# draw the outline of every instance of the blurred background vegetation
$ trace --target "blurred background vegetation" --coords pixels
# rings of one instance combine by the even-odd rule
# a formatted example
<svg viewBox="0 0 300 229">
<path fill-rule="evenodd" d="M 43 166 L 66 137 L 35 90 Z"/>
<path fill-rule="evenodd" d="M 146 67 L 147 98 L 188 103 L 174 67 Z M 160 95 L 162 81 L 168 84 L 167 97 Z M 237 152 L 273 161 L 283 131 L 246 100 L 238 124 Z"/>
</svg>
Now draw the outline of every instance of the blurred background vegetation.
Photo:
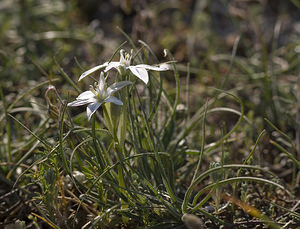
<svg viewBox="0 0 300 229">
<path fill-rule="evenodd" d="M 242 139 L 251 139 L 235 145 L 237 151 L 246 152 L 252 146 L 260 131 L 266 128 L 269 134 L 262 141 L 262 164 L 271 167 L 297 194 L 300 180 L 291 179 L 291 174 L 297 175 L 298 170 L 293 169 L 290 162 L 282 159 L 277 149 L 269 142 L 272 138 L 294 153 L 300 160 L 299 125 L 300 119 L 299 108 L 300 94 L 299 90 L 300 50 L 300 1 L 296 0 L 117 0 L 72 0 L 68 1 L 58 0 L 0 0 L 0 84 L 5 102 L 0 105 L 1 110 L 13 103 L 24 91 L 48 80 L 58 89 L 63 99 L 67 99 L 69 95 L 75 95 L 63 74 L 67 74 L 75 83 L 83 71 L 108 60 L 120 44 L 126 40 L 125 32 L 137 45 L 143 42 L 149 45 L 160 61 L 164 62 L 163 49 L 169 49 L 177 61 L 183 86 L 186 86 L 186 76 L 190 73 L 189 93 L 190 113 L 194 112 L 216 93 L 212 87 L 230 91 L 238 95 L 243 101 L 247 118 L 254 123 L 255 132 L 242 131 L 236 137 Z M 46 112 L 48 108 L 44 95 L 49 84 L 44 84 L 28 96 L 24 95 L 14 106 L 44 106 Z M 3 165 L 1 169 L 1 180 L 6 182 L 0 185 L 0 195 L 9 192 L 18 174 L 11 175 L 11 182 L 6 179 L 9 169 Z M 207 121 L 216 126 L 234 125 L 236 119 L 231 116 L 213 117 Z M 1 113 L 0 137 L 3 141 L 0 146 L 0 153 L 6 156 L 6 121 Z M 26 126 L 33 129 L 36 117 L 26 113 L 19 114 Z M 17 130 L 18 126 L 11 124 L 11 130 L 16 145 L 26 132 Z M 270 120 L 276 127 L 287 135 L 291 141 L 286 141 L 263 118 Z M 165 87 L 172 91 L 174 87 L 173 77 L 167 77 Z M 223 100 L 220 105 L 236 107 L 229 101 Z M 182 103 L 186 103 L 186 98 L 182 92 Z M 79 83 L 81 89 L 87 88 L 84 83 Z M 236 162 L 239 162 L 243 155 L 239 155 Z M 125 47 L 131 49 L 128 41 Z M 1 163 L 6 162 L 3 155 Z M 14 114 L 18 115 L 17 109 Z"/>
<path fill-rule="evenodd" d="M 232 89 L 242 85 L 243 89 L 241 95 L 252 95 L 246 105 L 276 121 L 280 122 L 277 109 L 281 110 L 288 105 L 291 98 L 296 96 L 293 90 L 290 98 L 282 98 L 281 90 L 289 90 L 285 87 L 278 88 L 278 84 L 295 83 L 298 64 L 300 23 L 299 4 L 297 0 L 290 1 L 274 0 L 201 0 L 186 0 L 182 1 L 172 0 L 156 1 L 118 0 L 104 1 L 89 0 L 85 1 L 35 0 L 2 0 L 0 4 L 0 47 L 1 69 L 0 82 L 5 94 L 18 91 L 31 83 L 31 80 L 42 82 L 47 72 L 49 78 L 59 76 L 58 63 L 72 79 L 76 80 L 81 72 L 89 67 L 107 60 L 113 51 L 126 39 L 120 30 L 123 30 L 135 43 L 141 40 L 148 44 L 158 57 L 162 58 L 164 48 L 170 49 L 180 66 L 182 71 L 186 71 L 186 63 L 190 63 L 191 79 L 201 84 L 195 84 L 197 93 L 206 86 L 212 86 L 224 89 Z M 230 58 L 235 42 L 237 46 L 236 55 L 232 69 L 230 65 Z M 58 85 L 64 85 L 62 80 Z"/>
</svg>

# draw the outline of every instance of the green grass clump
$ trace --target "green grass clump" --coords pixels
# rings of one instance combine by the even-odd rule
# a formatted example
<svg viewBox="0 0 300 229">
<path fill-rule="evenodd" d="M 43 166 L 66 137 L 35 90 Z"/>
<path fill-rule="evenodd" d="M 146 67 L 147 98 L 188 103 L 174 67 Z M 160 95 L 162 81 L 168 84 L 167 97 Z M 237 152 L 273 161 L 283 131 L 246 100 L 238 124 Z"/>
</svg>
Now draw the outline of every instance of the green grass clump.
<svg viewBox="0 0 300 229">
<path fill-rule="evenodd" d="M 215 95 L 199 108 L 191 113 L 181 108 L 189 105 L 180 103 L 182 90 L 178 71 L 174 59 L 166 49 L 167 61 L 163 66 L 173 72 L 160 73 L 149 70 L 149 83 L 145 84 L 123 67 L 130 63 L 117 67 L 118 71 L 104 71 L 105 65 L 100 71 L 105 72 L 107 81 L 125 85 L 122 80 L 133 82 L 114 94 L 124 102 L 122 106 L 104 102 L 89 122 L 84 110 L 80 108 L 68 109 L 66 101 L 72 96 L 60 93 L 49 81 L 36 86 L 18 97 L 14 104 L 7 106 L 2 94 L 4 113 L 2 118 L 7 120 L 5 136 L 7 140 L 1 147 L 8 149 L 6 156 L 8 162 L 3 168 L 7 183 L 20 170 L 20 174 L 14 185 L 20 190 L 27 200 L 26 204 L 36 210 L 31 210 L 29 219 L 36 224 L 44 223 L 53 228 L 109 228 L 125 226 L 139 228 L 182 228 L 184 220 L 187 225 L 192 225 L 190 214 L 202 216 L 198 220 L 210 227 L 233 226 L 241 219 L 245 220 L 248 213 L 270 227 L 279 228 L 281 224 L 267 212 L 262 211 L 255 203 L 255 194 L 264 195 L 268 206 L 276 207 L 276 199 L 270 194 L 275 192 L 278 197 L 292 198 L 293 194 L 284 187 L 275 174 L 255 163 L 255 154 L 265 131 L 258 136 L 251 120 L 244 115 L 244 105 L 238 97 L 230 92 L 214 89 Z M 45 93 L 47 107 L 33 103 L 31 108 L 23 106 L 16 111 L 13 105 L 45 84 L 50 84 Z M 246 143 L 254 147 L 248 151 L 246 159 L 237 160 L 232 152 L 244 132 L 258 137 L 256 143 L 244 136 Z M 139 48 L 134 47 L 130 66 L 138 66 L 146 60 L 156 59 L 146 45 Z M 210 122 L 224 114 L 236 117 L 234 122 L 226 125 L 226 118 L 221 125 Z M 175 90 L 167 91 L 164 85 L 165 75 L 173 75 Z M 34 115 L 28 119 L 38 123 L 33 129 L 22 121 L 22 112 Z M 300 162 L 289 152 L 274 142 L 272 143 L 280 149 L 298 166 Z M 67 81 L 75 91 L 71 93 L 75 95 L 81 90 L 69 77 Z M 232 107 L 217 106 L 222 100 L 231 101 Z M 26 133 L 26 140 L 12 134 L 13 128 L 16 133 Z M 280 209 L 290 215 L 299 217 L 298 213 Z M 236 216 L 237 209 L 243 209 L 244 215 Z M 281 133 L 271 122 L 271 126 Z M 79 105 L 89 105 L 85 102 Z M 13 140 L 19 144 L 12 144 Z"/>
</svg>

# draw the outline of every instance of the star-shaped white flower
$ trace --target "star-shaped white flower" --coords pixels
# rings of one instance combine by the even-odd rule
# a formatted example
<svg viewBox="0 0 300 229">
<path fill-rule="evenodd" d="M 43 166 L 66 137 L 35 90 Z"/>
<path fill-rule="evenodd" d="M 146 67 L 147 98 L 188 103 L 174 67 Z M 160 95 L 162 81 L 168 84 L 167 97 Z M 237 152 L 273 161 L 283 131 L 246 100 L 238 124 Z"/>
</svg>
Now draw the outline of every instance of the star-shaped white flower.
<svg viewBox="0 0 300 229">
<path fill-rule="evenodd" d="M 100 69 L 105 68 L 103 72 L 107 72 L 113 68 L 118 70 L 121 75 L 123 75 L 128 70 L 130 70 L 132 74 L 139 78 L 140 79 L 146 84 L 148 83 L 149 79 L 148 73 L 147 70 L 160 71 L 164 71 L 169 70 L 169 68 L 166 64 L 159 66 L 153 66 L 145 64 L 131 65 L 132 54 L 126 53 L 125 54 L 124 50 L 120 50 L 120 61 L 118 62 L 113 61 L 111 62 L 105 62 L 104 64 L 100 65 L 97 66 L 85 72 L 80 76 L 79 81 L 81 80 L 88 75 Z"/>
<path fill-rule="evenodd" d="M 113 103 L 117 105 L 123 105 L 122 101 L 112 95 L 113 94 L 122 88 L 131 84 L 133 83 L 129 81 L 123 81 L 115 83 L 107 87 L 104 77 L 104 73 L 102 72 L 101 72 L 99 81 L 97 85 L 94 86 L 96 87 L 91 86 L 89 91 L 86 91 L 82 93 L 77 97 L 75 101 L 68 103 L 68 106 L 80 106 L 88 104 L 87 109 L 87 113 L 88 121 L 96 111 L 102 104 L 107 103 Z"/>
</svg>

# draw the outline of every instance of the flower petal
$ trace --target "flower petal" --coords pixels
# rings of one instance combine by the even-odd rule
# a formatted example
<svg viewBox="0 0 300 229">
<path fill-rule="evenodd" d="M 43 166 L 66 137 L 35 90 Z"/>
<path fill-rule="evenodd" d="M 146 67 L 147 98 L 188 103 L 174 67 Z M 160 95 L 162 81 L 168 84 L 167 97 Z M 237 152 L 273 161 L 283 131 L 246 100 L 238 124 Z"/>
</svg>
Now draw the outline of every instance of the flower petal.
<svg viewBox="0 0 300 229">
<path fill-rule="evenodd" d="M 123 64 L 124 64 L 125 60 L 124 56 L 125 54 L 125 52 L 122 48 L 120 51 L 120 61 L 119 62 Z"/>
<path fill-rule="evenodd" d="M 160 71 L 165 71 L 169 70 L 168 66 L 167 65 L 155 66 L 148 65 L 144 64 L 138 64 L 140 65 L 136 65 L 135 67 L 142 68 L 149 70 Z"/>
<path fill-rule="evenodd" d="M 101 105 L 103 103 L 91 103 L 93 104 L 89 104 L 87 107 L 87 114 L 88 120 L 90 120 L 92 116 Z"/>
<path fill-rule="evenodd" d="M 108 96 L 104 101 L 104 102 L 109 103 L 113 103 L 117 105 L 123 105 L 123 102 L 115 97 L 113 96 Z"/>
<path fill-rule="evenodd" d="M 91 91 L 86 91 L 82 93 L 75 99 L 78 100 L 84 100 L 92 98 L 95 96 Z"/>
<path fill-rule="evenodd" d="M 148 83 L 149 77 L 147 72 L 145 68 L 134 66 L 130 66 L 128 67 L 132 73 L 140 79 L 146 84 Z"/>
<path fill-rule="evenodd" d="M 105 90 L 105 85 L 106 85 L 104 77 L 104 73 L 102 72 L 101 71 L 100 75 L 98 87 L 99 87 L 99 91 L 102 92 Z"/>
<path fill-rule="evenodd" d="M 75 100 L 75 101 L 68 103 L 67 106 L 80 106 L 88 104 L 92 102 L 93 101 L 87 100 Z"/>
<path fill-rule="evenodd" d="M 118 67 L 122 65 L 120 62 L 112 62 L 108 63 L 108 64 L 105 69 L 104 72 L 107 72 L 113 68 L 118 69 Z"/>
<path fill-rule="evenodd" d="M 122 82 L 117 82 L 109 86 L 107 89 L 108 94 L 110 95 L 114 93 L 122 88 L 131 84 L 133 83 L 130 81 L 120 81 Z"/>
<path fill-rule="evenodd" d="M 97 66 L 92 68 L 85 72 L 80 76 L 79 81 L 81 80 L 92 73 L 98 70 L 107 66 L 108 64 L 106 61 L 104 64 L 100 65 Z"/>
</svg>

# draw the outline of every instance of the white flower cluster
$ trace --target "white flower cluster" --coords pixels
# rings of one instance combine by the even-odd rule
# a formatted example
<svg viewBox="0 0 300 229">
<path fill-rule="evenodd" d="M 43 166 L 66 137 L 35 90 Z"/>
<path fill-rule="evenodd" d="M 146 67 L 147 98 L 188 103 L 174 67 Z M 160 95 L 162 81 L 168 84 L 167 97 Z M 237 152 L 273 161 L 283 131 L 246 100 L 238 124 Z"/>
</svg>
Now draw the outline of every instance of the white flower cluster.
<svg viewBox="0 0 300 229">
<path fill-rule="evenodd" d="M 87 105 L 87 116 L 89 121 L 92 116 L 101 105 L 105 103 L 113 103 L 117 105 L 123 105 L 122 101 L 115 97 L 113 94 L 124 87 L 133 83 L 129 81 L 125 81 L 117 82 L 109 86 L 107 86 L 105 81 L 104 74 L 112 69 L 116 69 L 123 76 L 129 72 L 130 72 L 134 75 L 140 79 L 147 85 L 149 78 L 147 70 L 162 71 L 170 70 L 165 66 L 152 66 L 144 64 L 131 65 L 132 55 L 121 50 L 120 53 L 120 62 L 106 62 L 91 69 L 85 72 L 80 76 L 79 81 L 97 70 L 104 69 L 100 74 L 99 82 L 89 88 L 91 89 L 82 93 L 77 97 L 75 101 L 68 103 L 68 106 L 78 106 Z"/>
</svg>

